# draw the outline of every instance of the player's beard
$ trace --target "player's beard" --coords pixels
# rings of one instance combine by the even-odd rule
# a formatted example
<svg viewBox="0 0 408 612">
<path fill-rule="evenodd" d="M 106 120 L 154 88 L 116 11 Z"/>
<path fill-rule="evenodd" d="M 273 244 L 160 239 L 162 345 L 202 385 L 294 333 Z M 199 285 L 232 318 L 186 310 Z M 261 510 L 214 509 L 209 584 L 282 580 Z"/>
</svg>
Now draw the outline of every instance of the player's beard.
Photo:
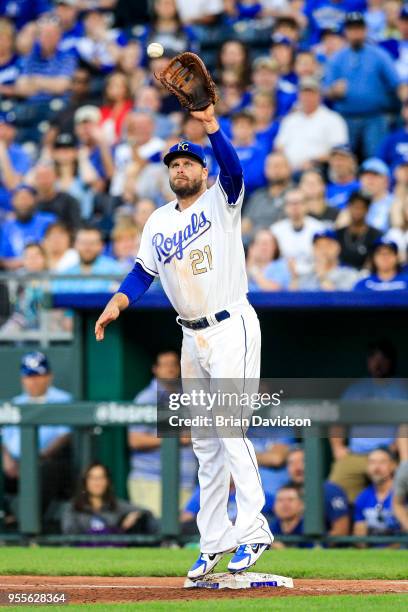
<svg viewBox="0 0 408 612">
<path fill-rule="evenodd" d="M 177 197 L 183 198 L 190 197 L 196 195 L 201 191 L 202 187 L 202 179 L 191 180 L 189 181 L 183 181 L 182 185 L 177 186 L 170 178 L 169 182 L 171 188 Z"/>
</svg>

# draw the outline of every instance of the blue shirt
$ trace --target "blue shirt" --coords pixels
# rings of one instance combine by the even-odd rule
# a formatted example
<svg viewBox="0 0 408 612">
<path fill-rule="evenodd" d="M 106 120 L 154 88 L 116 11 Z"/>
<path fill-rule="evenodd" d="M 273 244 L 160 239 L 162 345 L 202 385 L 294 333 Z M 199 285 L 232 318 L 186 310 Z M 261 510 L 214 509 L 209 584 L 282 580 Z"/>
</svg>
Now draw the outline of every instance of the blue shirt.
<svg viewBox="0 0 408 612">
<path fill-rule="evenodd" d="M 406 386 L 402 381 L 395 379 L 376 380 L 372 378 L 366 378 L 358 381 L 350 386 L 343 395 L 342 399 L 351 401 L 368 400 L 383 403 L 385 408 L 393 400 L 406 400 L 408 397 L 408 390 Z M 357 425 L 350 428 L 349 439 L 349 448 L 352 453 L 362 454 L 366 454 L 382 446 L 390 446 L 394 441 L 397 434 L 397 426 L 375 425 Z"/>
<path fill-rule="evenodd" d="M 8 18 L 13 21 L 17 29 L 21 29 L 26 23 L 36 20 L 40 15 L 51 10 L 51 5 L 49 0 L 0 0 L 0 15 Z"/>
<path fill-rule="evenodd" d="M 329 28 L 341 28 L 344 24 L 346 13 L 356 11 L 361 12 L 366 9 L 366 0 L 344 0 L 340 1 L 328 0 L 306 0 L 304 8 L 304 12 L 308 20 L 308 40 L 309 44 L 314 44 L 320 41 L 322 30 Z"/>
<path fill-rule="evenodd" d="M 355 501 L 354 512 L 354 521 L 357 522 L 363 521 L 367 524 L 368 534 L 373 535 L 382 534 L 384 535 L 397 533 L 401 530 L 399 524 L 393 513 L 392 504 L 393 492 L 391 491 L 385 499 L 381 503 L 378 499 L 374 486 L 372 485 L 362 491 L 357 497 Z"/>
<path fill-rule="evenodd" d="M 85 32 L 83 24 L 81 21 L 77 21 L 73 27 L 69 30 L 63 32 L 58 48 L 62 51 L 67 52 L 75 52 L 77 43 L 81 37 L 83 37 Z"/>
<path fill-rule="evenodd" d="M 403 163 L 408 163 L 408 129 L 405 127 L 395 131 L 386 136 L 386 137 L 381 144 L 377 155 L 386 162 L 392 169 Z"/>
<path fill-rule="evenodd" d="M 268 152 L 271 152 L 273 149 L 273 144 L 280 127 L 280 121 L 273 121 L 265 130 L 256 132 L 256 140 L 258 144 Z"/>
<path fill-rule="evenodd" d="M 264 165 L 267 154 L 266 150 L 255 143 L 255 144 L 248 146 L 235 146 L 235 150 L 241 163 L 244 178 L 246 193 L 248 195 L 256 189 L 266 185 L 266 179 L 264 173 Z"/>
<path fill-rule="evenodd" d="M 16 426 L 6 426 L 2 428 L 2 442 L 10 454 L 13 458 L 19 460 L 21 453 L 21 444 L 20 427 Z M 64 426 L 53 426 L 45 425 L 38 428 L 38 438 L 39 450 L 43 451 L 53 442 L 58 438 L 71 432 L 71 428 Z M 72 400 L 72 394 L 52 386 L 50 386 L 45 394 L 44 403 L 52 403 L 59 404 L 70 403 Z M 37 403 L 24 393 L 12 399 L 13 404 L 23 405 L 32 402 Z"/>
<path fill-rule="evenodd" d="M 12 168 L 17 173 L 24 176 L 30 169 L 32 165 L 31 160 L 20 144 L 12 143 L 8 146 L 8 154 Z M 11 191 L 5 188 L 0 175 L 0 208 L 7 210 L 11 210 Z"/>
<path fill-rule="evenodd" d="M 329 206 L 332 206 L 340 209 L 344 208 L 347 204 L 350 196 L 352 192 L 358 190 L 360 186 L 358 180 L 354 180 L 350 182 L 345 184 L 339 184 L 332 182 L 327 185 L 326 192 L 326 198 Z"/>
<path fill-rule="evenodd" d="M 327 529 L 330 529 L 335 521 L 344 516 L 347 516 L 349 512 L 347 496 L 342 488 L 336 484 L 330 481 L 324 481 L 324 503 L 325 517 Z"/>
<path fill-rule="evenodd" d="M 261 436 L 257 437 L 257 429 L 256 427 L 248 431 L 248 437 L 251 441 L 254 447 L 256 453 L 262 453 L 267 451 L 273 444 L 283 444 L 289 447 L 294 444 L 296 440 L 291 429 L 282 427 L 274 427 L 273 435 L 269 436 L 263 427 Z M 273 499 L 278 489 L 286 483 L 289 477 L 286 466 L 278 467 L 269 467 L 260 465 L 259 468 L 263 489 L 266 494 Z M 270 513 L 273 504 L 268 507 Z"/>
<path fill-rule="evenodd" d="M 359 291 L 404 291 L 408 289 L 408 277 L 402 273 L 397 273 L 391 280 L 385 281 L 381 280 L 376 274 L 372 274 L 365 278 L 358 281 L 354 287 L 354 290 Z"/>
<path fill-rule="evenodd" d="M 113 280 L 105 279 L 87 279 L 81 268 L 80 263 L 64 271 L 64 274 L 78 275 L 83 274 L 84 279 L 66 280 L 54 281 L 52 284 L 53 291 L 57 293 L 110 293 L 116 290 L 118 283 Z M 122 275 L 123 271 L 121 265 L 112 258 L 101 254 L 94 262 L 91 267 L 90 272 L 91 276 L 95 275 L 112 274 Z"/>
<path fill-rule="evenodd" d="M 131 471 L 130 478 L 137 479 L 142 479 L 156 482 L 161 480 L 161 447 L 147 451 L 139 450 L 132 450 L 130 455 Z M 197 469 L 195 457 L 191 446 L 183 446 L 180 447 L 180 478 L 181 486 L 187 488 L 192 488 L 195 480 Z M 154 378 L 147 387 L 137 394 L 134 401 L 139 405 L 157 405 L 158 385 L 157 379 Z M 146 426 L 142 425 L 130 427 L 129 432 L 142 432 L 157 435 L 157 431 L 156 427 Z"/>
<path fill-rule="evenodd" d="M 274 536 L 286 535 L 290 536 L 295 535 L 299 535 L 299 536 L 304 534 L 304 529 L 303 518 L 300 520 L 290 533 L 288 532 L 283 533 L 281 522 L 278 518 L 273 518 L 270 524 L 270 528 Z M 314 546 L 312 542 L 303 542 L 299 543 L 295 543 L 297 548 L 311 548 Z M 294 544 L 291 545 L 294 546 Z"/>
<path fill-rule="evenodd" d="M 11 59 L 3 64 L 0 64 L 0 85 L 12 85 L 16 82 L 18 78 L 21 73 L 21 61 L 17 55 L 13 55 Z"/>
<path fill-rule="evenodd" d="M 37 43 L 28 57 L 23 60 L 22 71 L 22 76 L 32 76 L 34 75 L 51 78 L 64 77 L 70 79 L 74 72 L 76 65 L 76 60 L 74 54 L 57 49 L 54 55 L 46 58 L 42 56 L 41 49 L 38 43 Z M 54 94 L 46 92 L 39 92 L 30 97 L 30 101 L 41 102 L 47 102 L 54 98 L 59 97 Z"/>
<path fill-rule="evenodd" d="M 337 52 L 326 65 L 325 84 L 330 86 L 339 79 L 343 79 L 348 83 L 345 96 L 333 102 L 334 110 L 345 116 L 363 116 L 381 114 L 395 109 L 397 99 L 396 92 L 399 82 L 398 75 L 389 54 L 382 49 L 370 44 L 365 44 L 359 51 L 348 47 Z"/>
<path fill-rule="evenodd" d="M 0 257 L 6 258 L 14 258 L 21 257 L 26 244 L 33 242 L 41 242 L 49 224 L 57 220 L 57 216 L 51 213 L 44 213 L 40 212 L 34 214 L 32 218 L 27 222 L 22 222 L 18 220 L 9 220 L 4 222 L 1 229 L 0 246 Z"/>
</svg>

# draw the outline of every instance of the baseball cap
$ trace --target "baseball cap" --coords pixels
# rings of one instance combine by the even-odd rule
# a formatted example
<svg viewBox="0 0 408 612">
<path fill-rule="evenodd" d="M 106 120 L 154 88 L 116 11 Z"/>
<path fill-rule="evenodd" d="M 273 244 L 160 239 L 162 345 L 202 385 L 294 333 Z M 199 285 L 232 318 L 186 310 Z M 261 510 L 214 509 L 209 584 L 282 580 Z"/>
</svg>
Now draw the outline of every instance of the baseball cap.
<svg viewBox="0 0 408 612">
<path fill-rule="evenodd" d="M 360 174 L 366 173 L 371 173 L 385 176 L 390 177 L 390 172 L 388 167 L 382 159 L 373 157 L 368 159 L 364 161 L 360 168 Z"/>
<path fill-rule="evenodd" d="M 207 167 L 207 163 L 204 151 L 201 146 L 188 141 L 180 141 L 180 142 L 172 146 L 164 157 L 163 161 L 168 167 L 172 160 L 178 157 L 183 156 L 191 157 L 203 165 L 203 167 Z"/>
<path fill-rule="evenodd" d="M 101 114 L 100 110 L 97 106 L 91 105 L 84 105 L 75 112 L 74 119 L 75 124 L 81 123 L 87 121 L 96 122 L 94 123 L 99 123 L 101 119 Z"/>
<path fill-rule="evenodd" d="M 56 5 L 61 5 L 76 6 L 77 4 L 77 0 L 54 0 Z"/>
<path fill-rule="evenodd" d="M 322 39 L 324 36 L 331 35 L 343 36 L 343 31 L 341 26 L 339 25 L 330 25 L 332 26 L 327 26 L 322 29 L 321 35 Z"/>
<path fill-rule="evenodd" d="M 320 83 L 318 79 L 312 76 L 305 76 L 307 77 L 303 77 L 300 81 L 299 88 L 301 90 L 307 90 L 320 91 L 321 88 Z"/>
<path fill-rule="evenodd" d="M 331 148 L 330 155 L 340 154 L 351 157 L 354 157 L 354 154 L 350 147 L 351 146 L 344 144 L 346 145 L 337 145 Z"/>
<path fill-rule="evenodd" d="M 373 243 L 372 247 L 372 251 L 374 252 L 379 248 L 384 246 L 389 248 L 396 254 L 398 254 L 398 245 L 392 240 L 388 239 L 385 237 L 381 237 L 377 239 Z"/>
<path fill-rule="evenodd" d="M 345 21 L 345 27 L 359 25 L 365 26 L 366 25 L 364 15 L 360 12 L 351 12 L 346 14 Z"/>
<path fill-rule="evenodd" d="M 357 201 L 363 201 L 366 205 L 367 209 L 370 206 L 371 202 L 371 198 L 366 192 L 356 189 L 356 190 L 352 191 L 348 198 L 348 204 L 350 204 Z"/>
<path fill-rule="evenodd" d="M 51 368 L 48 360 L 45 354 L 39 351 L 35 351 L 26 354 L 22 357 L 20 369 L 20 374 L 23 376 L 36 376 L 43 375 L 47 374 L 51 372 Z"/>
<path fill-rule="evenodd" d="M 321 239 L 328 239 L 333 240 L 337 242 L 338 240 L 336 232 L 332 230 L 328 229 L 321 231 L 314 234 L 313 239 L 313 243 L 314 243 Z"/>
<path fill-rule="evenodd" d="M 76 146 L 76 140 L 72 134 L 68 133 L 60 133 L 56 138 L 54 143 L 54 147 L 57 148 L 71 148 Z"/>
</svg>

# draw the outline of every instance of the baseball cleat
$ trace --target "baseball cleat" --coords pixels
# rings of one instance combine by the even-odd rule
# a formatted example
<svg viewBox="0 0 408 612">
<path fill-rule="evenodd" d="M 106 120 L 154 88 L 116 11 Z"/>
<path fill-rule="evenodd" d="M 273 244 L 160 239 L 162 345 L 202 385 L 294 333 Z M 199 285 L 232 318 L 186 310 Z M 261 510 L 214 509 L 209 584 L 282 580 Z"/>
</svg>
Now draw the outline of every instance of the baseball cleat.
<svg viewBox="0 0 408 612">
<path fill-rule="evenodd" d="M 269 545 L 264 543 L 260 543 L 258 544 L 243 544 L 238 547 L 235 554 L 228 564 L 228 569 L 231 573 L 235 573 L 243 571 L 253 566 L 258 560 L 265 550 L 269 549 Z"/>
<path fill-rule="evenodd" d="M 205 553 L 201 553 L 197 560 L 188 572 L 187 577 L 192 580 L 196 580 L 201 578 L 207 575 L 218 563 L 223 557 L 224 553 L 217 553 L 211 554 Z"/>
</svg>

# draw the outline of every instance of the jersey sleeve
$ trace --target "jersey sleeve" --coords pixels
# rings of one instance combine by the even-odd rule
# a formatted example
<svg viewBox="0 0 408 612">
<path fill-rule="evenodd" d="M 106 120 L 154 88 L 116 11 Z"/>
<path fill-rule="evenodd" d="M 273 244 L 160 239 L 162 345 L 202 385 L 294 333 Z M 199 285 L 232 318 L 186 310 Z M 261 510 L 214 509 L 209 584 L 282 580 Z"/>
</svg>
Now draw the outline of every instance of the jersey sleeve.
<svg viewBox="0 0 408 612">
<path fill-rule="evenodd" d="M 217 188 L 220 190 L 227 205 L 233 207 L 242 205 L 244 193 L 244 184 L 242 167 L 237 154 L 231 143 L 220 128 L 217 132 L 209 135 L 210 140 L 216 160 L 220 168 L 220 172 L 217 181 Z"/>
<path fill-rule="evenodd" d="M 155 276 L 159 275 L 154 257 L 154 253 L 152 243 L 151 231 L 150 218 L 146 224 L 143 230 L 140 246 L 136 259 L 136 263 L 139 263 L 146 272 L 151 275 Z"/>
</svg>

